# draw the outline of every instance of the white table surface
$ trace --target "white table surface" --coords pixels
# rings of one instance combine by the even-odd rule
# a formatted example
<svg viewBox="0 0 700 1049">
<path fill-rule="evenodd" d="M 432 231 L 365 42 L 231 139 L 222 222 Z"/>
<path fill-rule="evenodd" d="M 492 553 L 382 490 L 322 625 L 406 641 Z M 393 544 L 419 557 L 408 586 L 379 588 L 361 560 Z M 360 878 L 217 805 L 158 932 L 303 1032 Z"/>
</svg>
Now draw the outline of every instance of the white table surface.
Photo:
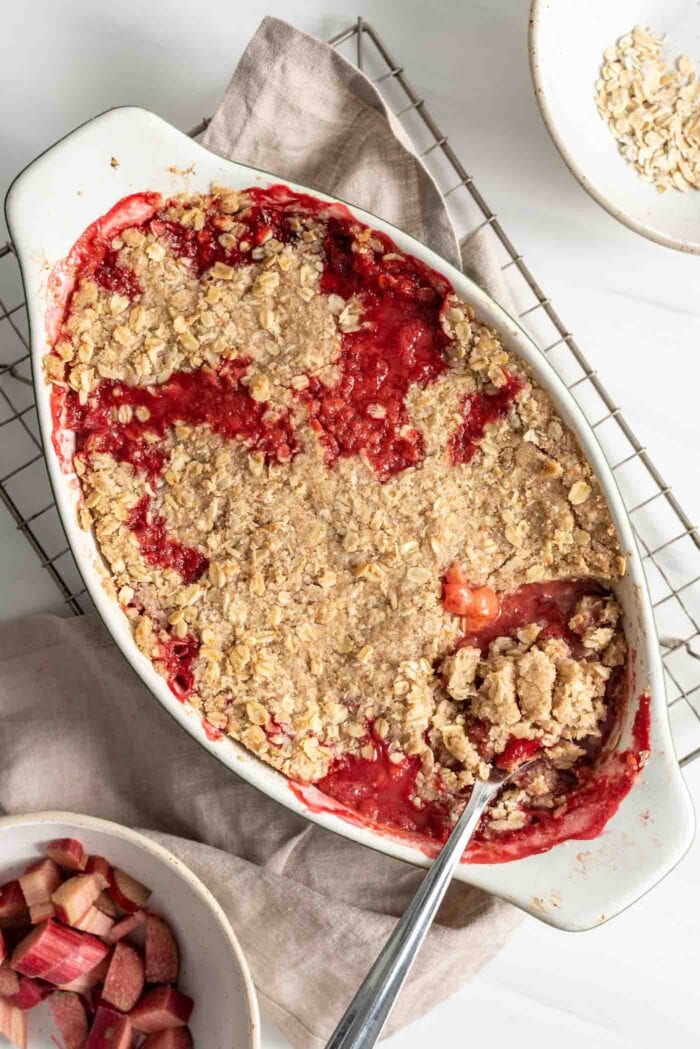
<svg viewBox="0 0 700 1049">
<path fill-rule="evenodd" d="M 444 0 L 436 5 L 410 0 L 366 0 L 362 15 L 374 24 L 408 72 L 569 326 L 600 373 L 695 521 L 700 520 L 700 261 L 647 242 L 618 224 L 588 198 L 566 170 L 547 135 L 532 96 L 526 57 L 527 0 Z M 205 6 L 182 0 L 121 0 L 117 5 L 78 0 L 38 0 L 4 6 L 0 18 L 0 189 L 45 146 L 97 112 L 118 104 L 141 103 L 185 130 L 212 112 L 243 48 L 264 13 L 274 13 L 325 39 L 347 26 L 359 12 L 343 0 L 288 0 L 208 1 Z M 541 1049 L 643 1049 L 665 1043 L 680 1049 L 697 1045 L 700 1020 L 700 844 L 665 882 L 629 911 L 596 931 L 575 936 L 556 932 L 527 917 L 506 949 L 462 992 L 389 1042 L 394 1049 L 418 1049 L 428 1044 L 514 1044 Z M 0 508 L 1 572 L 0 617 L 59 608 L 52 586 L 4 510 Z M 690 788 L 700 800 L 700 761 L 687 770 Z M 267 1027 L 265 1049 L 287 1045 L 279 1033 Z"/>
</svg>

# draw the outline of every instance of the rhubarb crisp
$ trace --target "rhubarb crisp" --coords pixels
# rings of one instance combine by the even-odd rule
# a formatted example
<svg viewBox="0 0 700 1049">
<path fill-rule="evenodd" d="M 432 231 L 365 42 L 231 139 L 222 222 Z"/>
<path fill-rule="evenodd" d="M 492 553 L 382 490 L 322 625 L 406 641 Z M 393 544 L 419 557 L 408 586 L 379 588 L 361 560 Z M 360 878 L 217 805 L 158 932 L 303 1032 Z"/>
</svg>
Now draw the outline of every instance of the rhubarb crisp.
<svg viewBox="0 0 700 1049">
<path fill-rule="evenodd" d="M 438 840 L 446 836 L 476 778 L 534 755 L 541 759 L 500 796 L 480 831 L 485 840 L 511 835 L 562 811 L 588 783 L 624 700 L 626 646 L 619 606 L 610 588 L 626 569 L 605 501 L 591 468 L 543 389 L 443 276 L 397 248 L 390 238 L 358 222 L 348 209 L 278 187 L 162 198 L 152 193 L 128 198 L 87 231 L 66 262 L 73 283 L 44 372 L 53 389 L 56 430 L 72 435 L 72 463 L 82 485 L 81 524 L 95 533 L 115 596 L 130 621 L 136 643 L 180 699 L 196 709 L 211 735 L 227 734 L 298 784 L 311 784 L 370 823 Z"/>
</svg>

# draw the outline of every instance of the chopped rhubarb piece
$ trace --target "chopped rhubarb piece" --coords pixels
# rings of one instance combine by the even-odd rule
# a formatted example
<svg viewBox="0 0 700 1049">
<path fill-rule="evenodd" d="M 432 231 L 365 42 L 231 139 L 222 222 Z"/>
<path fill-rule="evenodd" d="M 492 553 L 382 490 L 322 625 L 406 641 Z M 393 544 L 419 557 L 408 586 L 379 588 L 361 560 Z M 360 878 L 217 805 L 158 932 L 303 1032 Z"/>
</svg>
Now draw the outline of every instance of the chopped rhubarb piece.
<svg viewBox="0 0 700 1049">
<path fill-rule="evenodd" d="M 443 583 L 442 601 L 445 611 L 458 615 L 466 615 L 471 603 L 471 588 L 463 568 L 458 562 L 454 562 L 448 567 Z"/>
<path fill-rule="evenodd" d="M 98 874 L 78 875 L 67 880 L 53 893 L 52 900 L 55 906 L 57 917 L 66 924 L 73 925 L 80 921 L 89 910 L 105 887 L 103 875 Z"/>
<path fill-rule="evenodd" d="M 17 945 L 13 953 L 11 962 L 12 968 L 23 975 L 32 977 L 43 976 L 55 967 L 62 965 L 79 947 L 84 935 L 71 929 L 63 927 L 50 919 L 38 926 Z"/>
<path fill-rule="evenodd" d="M 176 983 L 179 973 L 180 957 L 177 943 L 170 927 L 163 919 L 150 913 L 147 918 L 146 933 L 145 960 L 146 978 L 148 982 L 157 983 Z"/>
<path fill-rule="evenodd" d="M 503 751 L 496 757 L 496 763 L 499 768 L 506 770 L 512 770 L 525 761 L 530 759 L 540 749 L 541 745 L 540 741 L 536 739 L 527 739 L 510 736 Z"/>
<path fill-rule="evenodd" d="M 0 999 L 0 1035 L 4 1035 L 12 1044 L 20 1049 L 26 1049 L 27 1043 L 27 1033 L 26 1018 L 24 1012 L 10 1003 Z"/>
<path fill-rule="evenodd" d="M 116 904 L 129 914 L 144 906 L 151 894 L 151 890 L 146 887 L 131 876 L 118 868 L 113 868 L 110 875 L 109 889 L 110 895 Z"/>
<path fill-rule="evenodd" d="M 0 887 L 0 927 L 14 927 L 24 924 L 28 919 L 28 911 L 19 881 L 15 879 Z"/>
<path fill-rule="evenodd" d="M 105 1005 L 99 1004 L 84 1049 L 132 1049 L 133 1042 L 132 1027 L 129 1017 Z"/>
<path fill-rule="evenodd" d="M 443 584 L 443 592 L 442 601 L 445 611 L 466 618 L 468 631 L 477 632 L 498 616 L 500 609 L 499 598 L 493 590 L 486 586 L 475 587 L 470 584 L 460 563 L 454 562 L 447 570 Z"/>
<path fill-rule="evenodd" d="M 47 971 L 41 974 L 42 978 L 58 986 L 63 987 L 90 972 L 105 958 L 109 951 L 108 946 L 91 934 L 64 928 L 65 932 L 75 933 L 79 938 L 79 942 L 71 954 L 61 962 Z"/>
<path fill-rule="evenodd" d="M 7 949 L 4 935 L 0 927 L 0 963 L 2 963 L 5 958 L 7 953 Z"/>
<path fill-rule="evenodd" d="M 109 881 L 111 869 L 111 865 L 104 857 L 91 855 L 87 859 L 85 870 L 86 874 L 97 873 L 102 875 L 105 879 L 106 885 Z"/>
<path fill-rule="evenodd" d="M 12 1004 L 24 1011 L 31 1010 L 50 994 L 53 988 L 39 981 L 28 977 L 21 977 L 19 980 L 19 987 L 17 992 L 11 996 L 10 1000 Z"/>
<path fill-rule="evenodd" d="M 133 1027 L 138 1031 L 147 1034 L 155 1033 L 171 1028 L 186 1026 L 190 1018 L 194 1005 L 193 1000 L 176 989 L 168 985 L 155 988 L 146 992 L 135 1008 L 131 1010 L 130 1016 Z"/>
<path fill-rule="evenodd" d="M 93 934 L 102 937 L 107 937 L 114 923 L 110 917 L 93 905 L 81 919 L 73 923 L 73 927 Z"/>
<path fill-rule="evenodd" d="M 63 991 L 72 991 L 81 994 L 85 994 L 90 991 L 98 984 L 102 983 L 109 967 L 109 957 L 105 956 L 96 966 L 77 978 L 64 984 L 59 984 L 58 988 Z"/>
<path fill-rule="evenodd" d="M 49 901 L 54 891 L 61 885 L 62 879 L 61 871 L 54 861 L 47 858 L 32 864 L 18 880 L 27 906 L 31 912 L 32 907 Z"/>
<path fill-rule="evenodd" d="M 141 1049 L 193 1049 L 193 1041 L 188 1027 L 181 1027 L 179 1028 L 172 1028 L 149 1036 L 141 1045 Z"/>
<path fill-rule="evenodd" d="M 95 906 L 101 911 L 113 920 L 117 919 L 119 914 L 119 910 L 109 894 L 107 890 L 103 890 L 95 901 Z"/>
<path fill-rule="evenodd" d="M 134 1007 L 141 997 L 145 981 L 144 964 L 139 952 L 126 943 L 118 942 L 114 949 L 102 991 L 102 998 L 110 1004 L 124 1012 L 128 1012 Z"/>
<path fill-rule="evenodd" d="M 122 939 L 144 923 L 147 919 L 146 912 L 140 909 L 120 921 L 114 924 L 105 938 L 111 943 L 115 943 Z"/>
<path fill-rule="evenodd" d="M 0 965 L 0 997 L 4 997 L 8 998 L 15 994 L 19 991 L 19 976 L 10 966 L 9 960 L 5 959 Z"/>
<path fill-rule="evenodd" d="M 75 839 L 57 839 L 48 843 L 46 850 L 48 856 L 61 868 L 73 871 L 83 871 L 88 860 L 81 843 Z"/>
<path fill-rule="evenodd" d="M 56 916 L 56 910 L 53 903 L 50 899 L 34 905 L 30 907 L 30 921 L 32 925 L 37 925 L 47 920 Z"/>
<path fill-rule="evenodd" d="M 58 1027 L 66 1049 L 83 1049 L 88 1038 L 88 1017 L 84 1001 L 79 994 L 63 991 L 55 991 L 50 998 L 49 1005 L 55 1022 Z"/>
<path fill-rule="evenodd" d="M 471 594 L 471 607 L 464 624 L 466 631 L 477 633 L 498 617 L 500 612 L 500 603 L 497 594 L 488 587 L 476 587 Z"/>
</svg>

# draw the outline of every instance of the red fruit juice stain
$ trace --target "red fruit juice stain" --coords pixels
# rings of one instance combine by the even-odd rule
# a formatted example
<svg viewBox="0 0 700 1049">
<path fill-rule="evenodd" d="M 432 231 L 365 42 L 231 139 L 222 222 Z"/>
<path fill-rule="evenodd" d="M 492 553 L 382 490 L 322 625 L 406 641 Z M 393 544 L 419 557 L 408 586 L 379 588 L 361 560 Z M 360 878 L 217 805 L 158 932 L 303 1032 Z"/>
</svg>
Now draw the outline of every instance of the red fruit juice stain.
<svg viewBox="0 0 700 1049">
<path fill-rule="evenodd" d="M 359 330 L 342 332 L 339 365 L 342 378 L 333 386 L 327 386 L 314 376 L 303 396 L 312 426 L 326 448 L 326 462 L 330 467 L 341 457 L 365 455 L 382 481 L 407 468 L 419 465 L 425 454 L 422 434 L 411 426 L 405 400 L 412 385 L 423 388 L 435 382 L 448 366 L 445 350 L 450 340 L 441 327 L 440 313 L 451 287 L 448 282 L 416 260 L 399 253 L 390 239 L 373 231 L 373 239 L 385 250 L 364 252 L 353 251 L 354 234 L 359 226 L 345 219 L 329 219 L 324 244 L 324 269 L 321 281 L 321 292 L 359 299 Z"/>
<path fill-rule="evenodd" d="M 164 453 L 146 439 L 146 434 L 162 437 L 177 423 L 207 426 L 228 440 L 241 439 L 251 449 L 262 449 L 268 461 L 287 462 L 297 449 L 290 417 L 286 411 L 271 419 L 268 415 L 266 404 L 255 401 L 241 381 L 250 363 L 246 360 L 236 360 L 215 368 L 204 368 L 191 372 L 181 371 L 173 374 L 166 384 L 153 387 L 132 387 L 111 381 L 103 381 L 86 406 L 81 406 L 73 390 L 68 394 L 66 405 L 66 419 L 76 434 L 76 449 L 110 453 L 116 460 L 127 462 L 152 476 L 159 474 L 164 464 Z M 133 413 L 129 423 L 121 423 L 112 417 L 121 405 L 131 406 Z M 149 417 L 139 422 L 135 408 L 146 408 Z"/>
<path fill-rule="evenodd" d="M 338 760 L 325 777 L 316 783 L 319 790 L 347 807 L 356 811 L 370 823 L 424 835 L 437 840 L 445 840 L 449 833 L 450 823 L 446 807 L 436 803 L 417 805 L 413 802 L 416 778 L 421 766 L 420 757 L 407 757 L 397 765 L 389 760 L 388 745 L 378 737 L 373 737 L 375 756 L 371 761 L 351 754 Z"/>
<path fill-rule="evenodd" d="M 512 403 L 524 386 L 523 380 L 508 374 L 506 384 L 491 394 L 483 392 L 469 393 L 464 399 L 462 407 L 463 413 L 463 421 L 451 437 L 449 443 L 449 450 L 452 462 L 456 465 L 469 463 L 477 452 L 487 426 L 505 417 Z"/>
<path fill-rule="evenodd" d="M 299 235 L 294 227 L 292 215 L 281 208 L 272 191 L 253 189 L 246 194 L 251 200 L 251 205 L 230 216 L 235 223 L 245 225 L 245 233 L 238 238 L 236 246 L 227 248 L 222 245 L 220 238 L 225 231 L 221 223 L 222 216 L 214 211 L 207 214 L 202 230 L 189 229 L 177 222 L 162 217 L 163 213 L 151 221 L 150 230 L 168 245 L 173 255 L 190 261 L 195 272 L 200 276 L 217 262 L 222 262 L 230 266 L 249 265 L 254 262 L 250 252 L 272 238 L 283 244 L 297 239 Z"/>
<path fill-rule="evenodd" d="M 149 563 L 160 568 L 172 568 L 180 574 L 184 583 L 192 583 L 198 580 L 208 568 L 209 559 L 194 549 L 186 546 L 167 536 L 165 518 L 152 512 L 150 496 L 144 496 L 131 511 L 127 523 L 129 528 L 135 535 L 142 553 Z"/>
<path fill-rule="evenodd" d="M 498 755 L 496 759 L 496 763 L 499 768 L 506 770 L 511 770 L 516 768 L 520 764 L 534 756 L 540 748 L 540 742 L 535 739 L 527 739 L 511 736 L 508 740 L 506 746 Z"/>
<path fill-rule="evenodd" d="M 117 293 L 133 301 L 142 293 L 142 288 L 136 276 L 132 270 L 119 266 L 117 260 L 118 252 L 113 249 L 109 249 L 95 268 L 92 275 L 95 282 L 106 290 Z"/>
<path fill-rule="evenodd" d="M 202 727 L 208 740 L 214 742 L 222 738 L 222 731 L 211 724 L 206 717 L 201 720 Z"/>
<path fill-rule="evenodd" d="M 111 242 L 127 227 L 144 227 L 163 202 L 159 193 L 141 192 L 122 198 L 104 215 L 91 224 L 77 240 L 66 257 L 54 266 L 48 280 L 48 305 L 46 315 L 47 336 L 53 345 L 61 336 L 66 318 L 70 312 L 73 294 L 80 280 L 92 276 L 105 260 L 109 259 L 102 272 L 105 279 L 110 280 L 109 274 L 116 265 Z M 116 275 L 112 279 L 125 281 L 123 287 L 135 287 L 133 273 L 119 279 Z"/>
<path fill-rule="evenodd" d="M 263 450 L 267 461 L 286 462 L 298 451 L 288 411 L 273 418 L 268 417 L 265 405 L 255 401 L 240 381 L 248 366 L 248 361 L 237 361 L 218 368 L 175 373 L 166 384 L 155 387 L 131 387 L 105 380 L 84 407 L 73 390 L 65 398 L 64 418 L 75 433 L 76 453 L 108 453 L 119 462 L 126 462 L 152 479 L 160 474 L 166 462 L 164 451 L 146 438 L 150 435 L 161 438 L 178 422 L 209 426 L 227 439 L 242 439 L 249 448 Z M 142 500 L 130 515 L 129 526 L 137 535 L 142 550 L 150 563 L 165 567 L 176 567 L 187 583 L 198 579 L 209 565 L 206 558 L 166 537 L 164 518 L 156 516 L 149 520 L 147 501 Z M 123 404 L 132 408 L 132 417 L 123 424 L 113 417 Z M 135 408 L 146 408 L 148 418 L 139 422 Z"/>
<path fill-rule="evenodd" d="M 164 665 L 166 672 L 166 679 L 169 687 L 178 700 L 185 702 L 193 690 L 194 684 L 194 674 L 192 666 L 200 647 L 200 642 L 194 635 L 189 634 L 182 638 L 172 637 L 163 644 L 159 660 Z"/>
</svg>

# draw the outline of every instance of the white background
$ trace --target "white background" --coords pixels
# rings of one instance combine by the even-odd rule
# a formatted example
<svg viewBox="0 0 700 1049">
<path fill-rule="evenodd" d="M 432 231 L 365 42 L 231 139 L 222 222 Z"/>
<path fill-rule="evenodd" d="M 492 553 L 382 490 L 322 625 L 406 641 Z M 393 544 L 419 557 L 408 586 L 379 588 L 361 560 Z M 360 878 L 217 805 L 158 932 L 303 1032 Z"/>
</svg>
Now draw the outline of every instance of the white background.
<svg viewBox="0 0 700 1049">
<path fill-rule="evenodd" d="M 366 0 L 361 15 L 374 24 L 418 88 L 496 212 L 695 521 L 700 520 L 700 258 L 683 256 L 642 239 L 618 224 L 589 199 L 566 170 L 545 132 L 531 92 L 526 53 L 527 3 L 522 0 L 433 0 Z M 359 11 L 343 2 L 235 0 L 149 0 L 91 3 L 86 0 L 37 0 L 0 6 L 0 189 L 43 148 L 92 115 L 112 106 L 132 103 L 148 107 L 185 130 L 212 112 L 246 42 L 265 13 L 274 13 L 325 39 L 347 26 Z M 556 932 L 527 917 L 506 949 L 463 992 L 390 1041 L 392 1049 L 483 1043 L 552 1049 L 639 1049 L 666 1044 L 682 1049 L 697 1045 L 700 1017 L 700 846 L 664 882 L 631 910 L 594 932 L 572 935 Z M 0 508 L 1 579 L 0 617 L 56 607 L 54 593 L 7 514 Z M 700 760 L 686 774 L 696 799 L 700 799 Z M 276 1032 L 266 1028 L 265 1049 L 286 1044 Z"/>
</svg>

